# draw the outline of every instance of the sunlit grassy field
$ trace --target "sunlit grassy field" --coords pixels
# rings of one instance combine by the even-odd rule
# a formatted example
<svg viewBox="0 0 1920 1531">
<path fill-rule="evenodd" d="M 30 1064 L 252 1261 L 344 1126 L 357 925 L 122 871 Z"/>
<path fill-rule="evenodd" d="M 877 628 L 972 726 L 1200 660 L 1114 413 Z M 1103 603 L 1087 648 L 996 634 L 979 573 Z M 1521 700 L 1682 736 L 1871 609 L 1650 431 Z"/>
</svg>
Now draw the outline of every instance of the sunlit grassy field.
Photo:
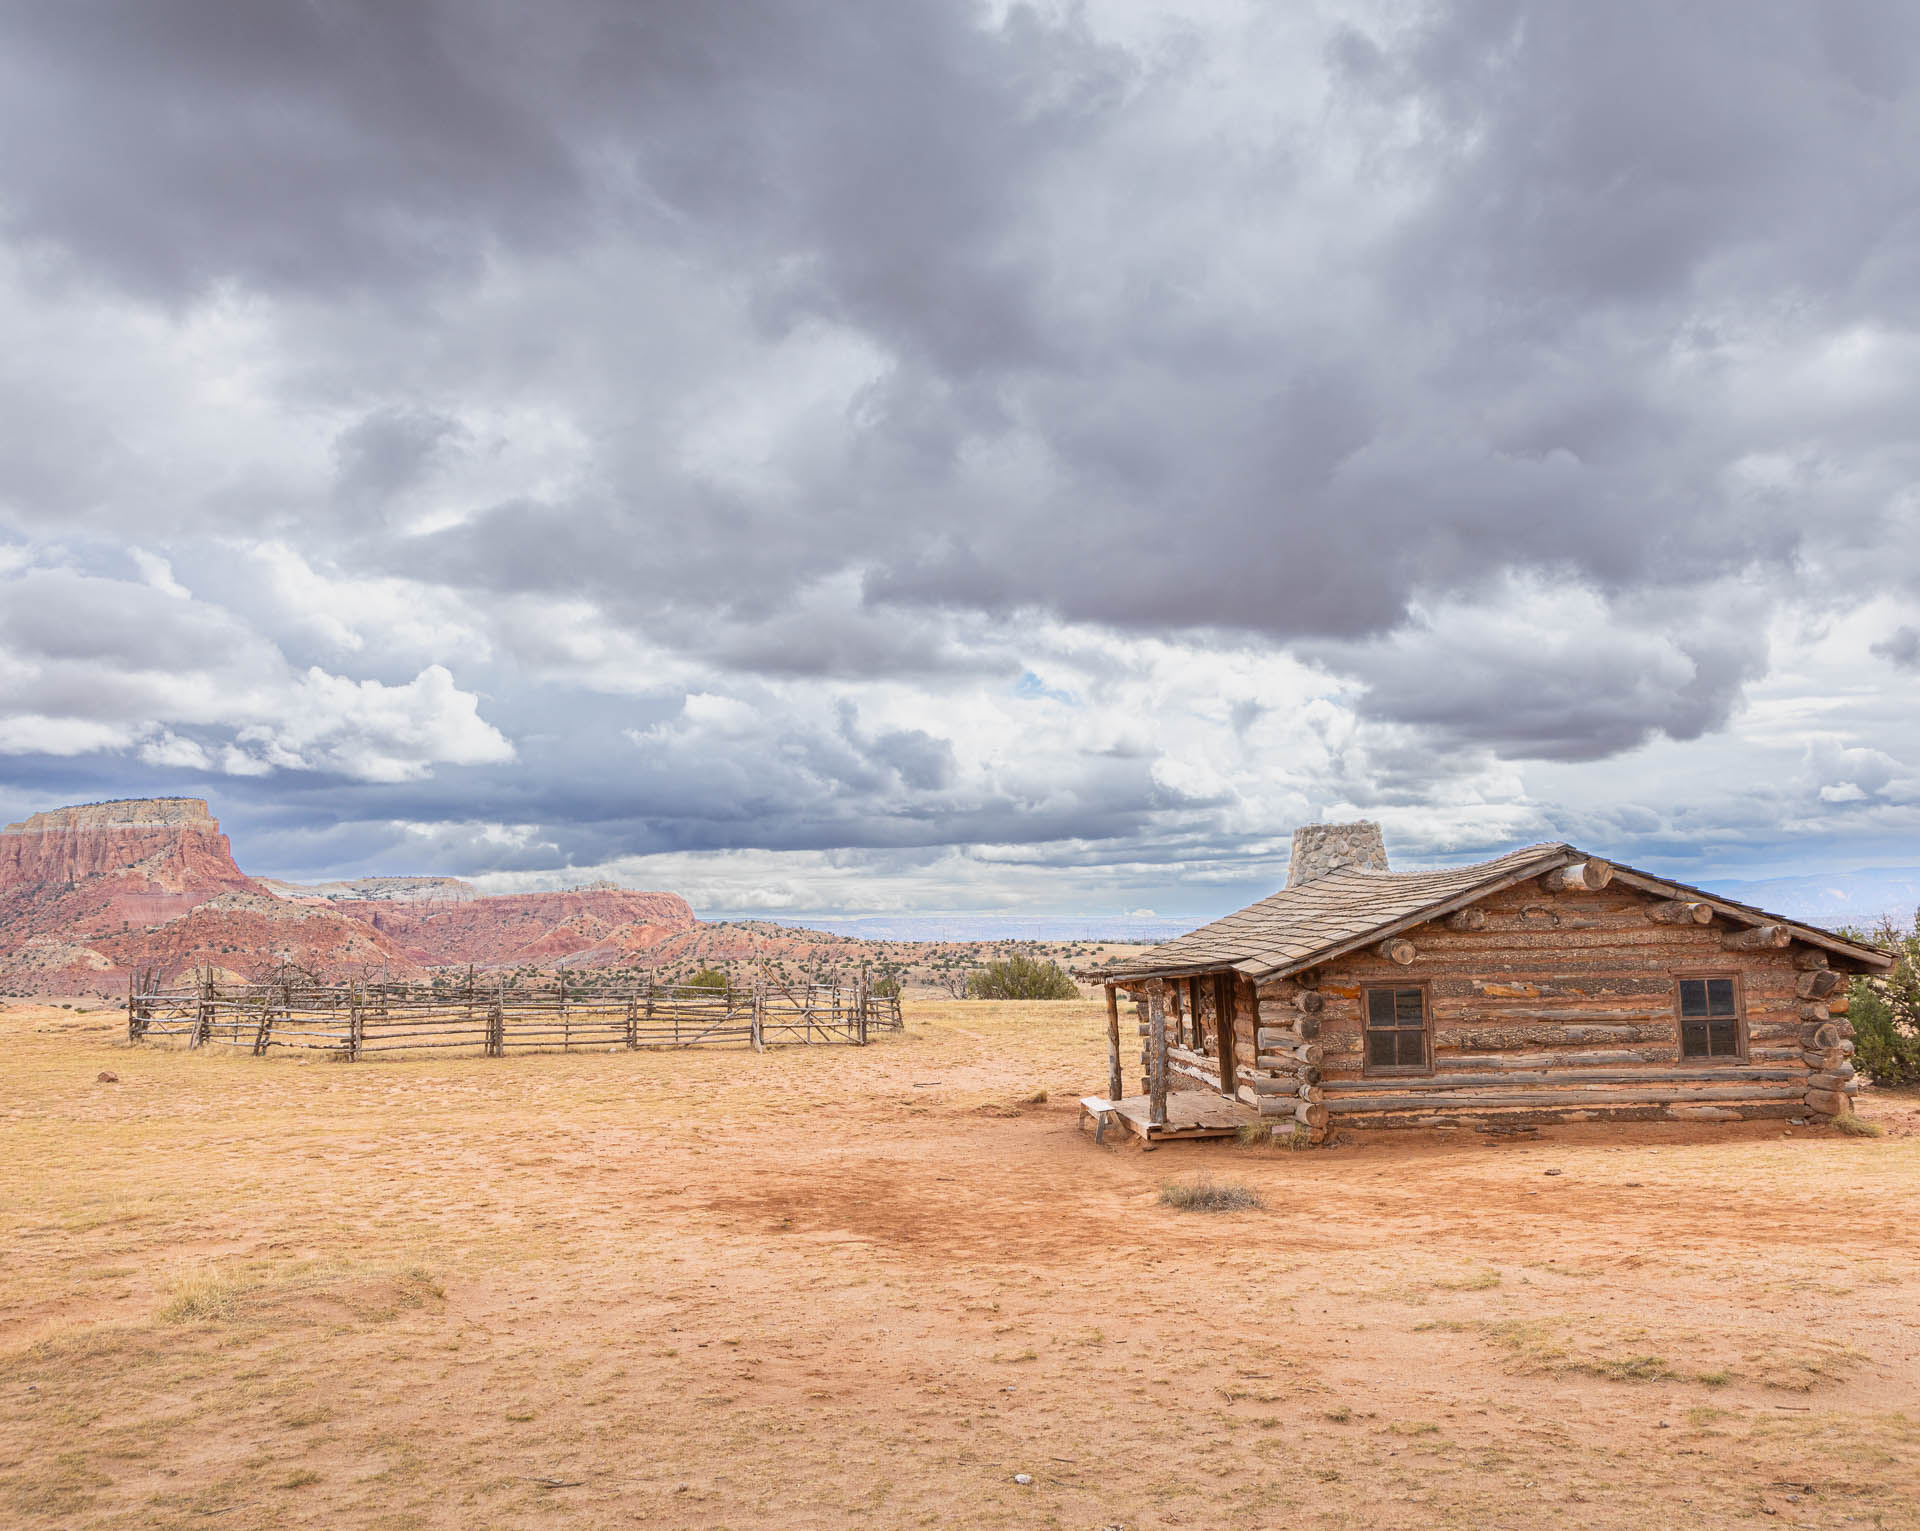
<svg viewBox="0 0 1920 1531">
<path fill-rule="evenodd" d="M 1760 1126 L 1565 1130 L 1489 1146 L 1472 1133 L 1396 1135 L 1304 1154 L 1226 1144 L 1099 1147 L 1075 1128 L 1075 1098 L 1105 1081 L 1104 1024 L 1097 1004 L 910 1006 L 908 1034 L 867 1048 L 304 1063 L 123 1047 L 114 1014 L 0 1011 L 0 1525 L 28 1527 L 1051 1526 L 1073 1527 L 1920 1526 L 1920 1144 L 1910 1103 L 1868 1099 L 1880 1139 Z M 1203 1177 L 1249 1196 L 1162 1196 Z"/>
</svg>

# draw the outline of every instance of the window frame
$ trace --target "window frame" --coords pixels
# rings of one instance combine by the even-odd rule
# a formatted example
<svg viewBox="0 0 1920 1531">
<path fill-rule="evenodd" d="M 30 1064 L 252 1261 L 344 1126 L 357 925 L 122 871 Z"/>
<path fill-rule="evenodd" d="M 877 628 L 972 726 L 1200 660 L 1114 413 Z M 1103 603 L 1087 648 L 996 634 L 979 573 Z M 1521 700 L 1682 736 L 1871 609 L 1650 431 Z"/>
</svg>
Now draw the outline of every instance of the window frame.
<svg viewBox="0 0 1920 1531">
<path fill-rule="evenodd" d="M 1430 980 L 1362 984 L 1360 1000 L 1362 1077 L 1401 1078 L 1430 1077 L 1434 1072 L 1434 1018 Z M 1419 1066 L 1372 1064 L 1368 1038 L 1373 1029 L 1370 1025 L 1370 995 L 1374 992 L 1393 992 L 1416 989 L 1421 995 L 1422 1022 L 1421 1031 L 1423 1061 Z M 1397 1032 L 1407 1028 L 1393 1028 Z"/>
<path fill-rule="evenodd" d="M 1743 971 L 1739 969 L 1713 968 L 1689 968 L 1672 970 L 1672 1009 L 1676 1050 L 1676 1066 L 1740 1066 L 1749 1062 L 1749 1035 Z M 1727 1055 L 1688 1055 L 1685 1051 L 1685 1023 L 1689 1018 L 1683 1016 L 1681 986 L 1684 981 L 1716 980 L 1732 980 L 1734 999 L 1735 1052 Z M 1692 1017 L 1696 1020 L 1713 1018 Z"/>
</svg>

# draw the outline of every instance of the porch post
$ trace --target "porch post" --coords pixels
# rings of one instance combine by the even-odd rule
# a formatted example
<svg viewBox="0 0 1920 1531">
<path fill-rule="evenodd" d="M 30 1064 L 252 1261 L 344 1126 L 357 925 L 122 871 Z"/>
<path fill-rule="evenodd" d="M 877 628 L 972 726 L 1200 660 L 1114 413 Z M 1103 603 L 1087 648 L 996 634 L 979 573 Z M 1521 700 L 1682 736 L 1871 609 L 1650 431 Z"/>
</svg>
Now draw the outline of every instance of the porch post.
<svg viewBox="0 0 1920 1531">
<path fill-rule="evenodd" d="M 1106 983 L 1105 988 L 1109 1050 L 1109 1099 L 1117 1104 L 1123 1097 L 1123 1090 L 1117 993 L 1114 984 Z"/>
<path fill-rule="evenodd" d="M 1168 1071 L 1168 1045 L 1166 1033 L 1165 984 L 1160 979 L 1149 983 L 1148 993 L 1150 1057 L 1150 1126 L 1165 1126 L 1167 1119 Z"/>
</svg>

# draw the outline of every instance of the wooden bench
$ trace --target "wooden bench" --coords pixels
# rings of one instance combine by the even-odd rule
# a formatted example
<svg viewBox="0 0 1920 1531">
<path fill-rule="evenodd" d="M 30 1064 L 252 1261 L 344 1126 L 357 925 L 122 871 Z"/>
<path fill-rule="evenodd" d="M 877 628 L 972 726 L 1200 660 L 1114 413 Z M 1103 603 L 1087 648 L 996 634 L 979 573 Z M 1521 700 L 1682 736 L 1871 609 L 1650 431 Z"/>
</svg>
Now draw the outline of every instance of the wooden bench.
<svg viewBox="0 0 1920 1531">
<path fill-rule="evenodd" d="M 1104 1133 L 1117 1108 L 1114 1103 L 1102 1097 L 1089 1096 L 1080 1098 L 1081 1115 L 1076 1120 L 1076 1125 L 1089 1118 L 1095 1123 L 1095 1140 L 1097 1144 L 1103 1143 Z"/>
</svg>

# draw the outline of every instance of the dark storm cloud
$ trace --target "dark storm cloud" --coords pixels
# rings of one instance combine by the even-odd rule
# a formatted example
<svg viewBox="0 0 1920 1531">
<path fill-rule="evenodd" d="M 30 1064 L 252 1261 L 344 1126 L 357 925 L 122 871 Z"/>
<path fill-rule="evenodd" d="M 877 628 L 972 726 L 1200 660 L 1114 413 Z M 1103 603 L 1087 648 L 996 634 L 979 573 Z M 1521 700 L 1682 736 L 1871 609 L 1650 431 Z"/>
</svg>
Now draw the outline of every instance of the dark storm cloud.
<svg viewBox="0 0 1920 1531">
<path fill-rule="evenodd" d="M 207 669 L 221 644 L 401 685 L 442 659 L 520 749 L 512 772 L 449 764 L 429 781 L 232 785 L 339 817 L 541 826 L 486 853 L 526 867 L 649 850 L 1136 838 L 1232 794 L 1155 777 L 1168 740 L 1091 739 L 1056 797 L 977 772 L 971 741 L 926 717 L 841 725 L 776 688 L 787 683 L 1008 687 L 1046 623 L 1093 624 L 1077 673 L 1104 678 L 1136 637 L 1297 652 L 1354 682 L 1360 719 L 1407 732 L 1330 767 L 1349 800 L 1415 804 L 1433 785 L 1432 753 L 1580 762 L 1723 727 L 1765 665 L 1769 597 L 1920 584 L 1912 558 L 1877 556 L 1920 464 L 1902 341 L 1916 318 L 1920 14 L 1896 3 L 1454 1 L 1281 44 L 1272 17 L 1152 24 L 1081 9 L 873 0 L 838 5 L 166 0 L 0 8 L 0 317 L 24 332 L 61 302 L 160 317 L 172 358 L 232 340 L 238 362 L 179 404 L 164 370 L 127 384 L 114 356 L 86 375 L 84 326 L 0 357 L 0 523 L 138 541 L 213 588 L 273 538 L 339 583 L 388 592 L 336 621 L 262 588 L 226 600 L 256 631 L 152 589 L 116 603 L 74 584 L 93 621 L 62 632 L 56 581 L 22 583 L 0 641 L 40 664 L 31 706 L 53 716 L 61 685 L 112 689 L 107 662 Z M 485 613 L 439 653 L 393 639 L 409 589 Z M 699 666 L 755 693 L 753 727 L 674 713 Z M 1278 710 L 1240 695 L 1221 706 L 1244 741 Z M 1912 669 L 1912 627 L 1875 651 Z M 616 662 L 676 672 L 608 679 Z"/>
<path fill-rule="evenodd" d="M 265 288 L 329 289 L 416 279 L 446 268 L 471 269 L 491 239 L 544 244 L 577 232 L 581 189 L 573 157 L 538 104 L 518 101 L 511 87 L 513 37 L 426 5 L 359 0 L 261 6 L 238 0 L 161 0 L 161 4 L 11 6 L 4 21 L 0 131 L 5 226 L 27 240 L 56 242 L 102 273 L 143 291 L 183 298 L 232 277 Z"/>
<path fill-rule="evenodd" d="M 1357 133 L 1377 110 L 1432 112 L 1445 131 L 1386 159 L 1394 174 L 1426 181 L 1424 207 L 1369 253 L 1379 306 L 1363 330 L 1324 334 L 1308 294 L 1283 290 L 1237 324 L 1189 299 L 1187 319 L 1125 287 L 1091 329 L 1067 295 L 1118 268 L 1145 279 L 1173 261 L 1201 288 L 1236 251 L 1228 231 L 1152 226 L 1139 248 L 1050 244 L 1030 197 L 1064 166 L 1127 172 L 1102 158 L 1123 71 L 1059 35 L 1017 68 L 1015 44 L 949 36 L 948 72 L 918 68 L 910 98 L 891 72 L 865 73 L 816 45 L 781 58 L 744 46 L 715 78 L 786 85 L 726 133 L 722 155 L 697 103 L 658 147 L 666 106 L 626 115 L 641 130 L 634 161 L 720 253 L 752 249 L 763 299 L 850 320 L 890 348 L 894 369 L 865 398 L 851 457 L 773 501 L 667 483 L 610 484 L 591 502 L 522 501 L 490 509 L 411 555 L 494 589 L 584 588 L 619 611 L 640 570 L 619 549 L 665 550 L 706 589 L 724 569 L 729 600 L 775 614 L 798 575 L 862 568 L 870 602 L 1008 611 L 1031 607 L 1128 627 L 1239 627 L 1283 638 L 1390 630 L 1416 592 L 1472 591 L 1515 567 L 1613 590 L 1685 584 L 1754 565 L 1786 575 L 1813 507 L 1802 497 L 1758 503 L 1727 492 L 1728 463 L 1776 444 L 1775 426 L 1674 408 L 1670 351 L 1695 304 L 1733 312 L 1791 301 L 1843 321 L 1889 281 L 1915 173 L 1896 153 L 1904 81 L 1884 69 L 1867 91 L 1836 58 L 1879 23 L 1867 9 L 1818 25 L 1797 7 L 1607 8 L 1465 5 L 1346 72 L 1344 109 Z M 962 463 L 1020 438 L 1038 444 L 1052 480 L 991 499 Z M 1297 175 L 1279 155 L 1246 185 L 1255 219 L 1288 196 Z M 926 62 L 904 39 L 933 12 L 882 25 L 859 57 Z M 845 127 L 869 121 L 927 174 L 891 174 Z M 808 660 L 827 672 L 889 667 L 841 643 Z M 740 663 L 794 664 L 813 647 L 787 638 Z M 799 75 L 816 67 L 836 104 L 813 101 Z M 1071 106 L 1026 123 L 1049 86 Z"/>
<path fill-rule="evenodd" d="M 1689 634 L 1670 644 L 1648 644 L 1640 634 L 1612 629 L 1597 616 L 1568 646 L 1540 642 L 1535 634 L 1514 632 L 1489 643 L 1457 643 L 1435 633 L 1346 659 L 1369 683 L 1358 707 L 1362 715 L 1422 726 L 1433 737 L 1460 749 L 1490 745 L 1508 759 L 1594 761 L 1632 749 L 1658 734 L 1686 741 L 1725 725 L 1743 685 L 1765 673 L 1766 653 L 1749 632 L 1724 630 Z"/>
<path fill-rule="evenodd" d="M 1920 630 L 1903 624 L 1885 639 L 1872 645 L 1871 652 L 1898 668 L 1909 670 L 1920 670 Z"/>
<path fill-rule="evenodd" d="M 870 403 L 859 465 L 807 490 L 808 502 L 714 504 L 671 484 L 612 484 L 601 503 L 519 502 L 447 538 L 468 543 L 469 577 L 551 588 L 578 578 L 577 547 L 651 544 L 666 530 L 695 570 L 762 545 L 819 567 L 866 567 L 879 601 L 1038 606 L 1139 627 L 1228 625 L 1279 635 L 1361 633 L 1391 626 L 1420 586 L 1466 585 L 1506 566 L 1563 569 L 1608 585 L 1681 577 L 1791 553 L 1795 535 L 1782 520 L 1724 504 L 1645 401 L 1647 357 L 1710 268 L 1730 298 L 1857 301 L 1856 288 L 1888 279 L 1914 183 L 1891 114 L 1905 110 L 1911 22 L 1870 7 L 1465 4 L 1443 9 L 1420 32 L 1334 51 L 1357 132 L 1371 110 L 1431 113 L 1444 128 L 1392 171 L 1430 177 L 1428 207 L 1371 255 L 1390 300 L 1365 332 L 1313 334 L 1301 292 L 1275 292 L 1272 312 L 1227 317 L 1198 307 L 1181 333 L 1150 291 L 1124 286 L 1093 325 L 1065 299 L 1117 267 L 1141 280 L 1177 262 L 1201 285 L 1236 255 L 1232 230 L 1151 226 L 1139 249 L 1051 244 L 1037 200 L 1063 174 L 1109 172 L 1123 195 L 1154 186 L 1129 179 L 1104 133 L 1151 87 L 1082 30 L 1023 12 L 992 29 L 962 5 L 856 5 L 802 15 L 789 8 L 579 5 L 476 11 L 427 5 L 36 7 L 14 14 L 14 144 L 4 167 L 8 219 L 130 281 L 177 288 L 234 278 L 270 289 L 460 273 L 491 240 L 537 247 L 615 228 L 624 238 L 706 249 L 750 278 L 762 313 L 834 316 L 877 337 L 897 371 Z M 953 477 L 953 457 L 1019 430 L 1044 442 L 1058 484 L 1003 508 Z M 1267 164 L 1237 173 L 1257 221 L 1296 189 L 1298 173 L 1273 145 Z M 342 470 L 377 475 L 405 444 L 370 442 Z M 749 554 L 741 584 L 778 603 L 773 568 Z M 1426 330 L 1406 376 L 1396 326 Z M 1595 307 L 1620 309 L 1624 336 L 1596 333 Z M 632 571 L 601 559 L 603 595 Z"/>
<path fill-rule="evenodd" d="M 458 423 L 441 415 L 421 409 L 387 408 L 372 412 L 337 437 L 333 446 L 336 464 L 335 495 L 346 506 L 375 505 L 422 480 L 437 449 L 463 434 Z"/>
<path fill-rule="evenodd" d="M 266 8 L 236 0 L 177 0 L 157 5 L 15 7 L 5 24 L 10 130 L 0 163 L 9 227 L 29 239 L 54 241 L 122 282 L 180 295 L 232 278 L 270 290 L 392 285 L 471 270 L 494 242 L 538 251 L 568 244 L 602 223 L 747 259 L 809 258 L 759 285 L 769 312 L 826 305 L 917 336 L 945 364 L 963 368 L 1030 353 L 1035 341 L 1023 274 L 995 249 L 1023 186 L 1006 172 L 1041 153 L 1110 96 L 1119 59 L 1022 9 L 1004 27 L 983 30 L 971 5 L 909 0 L 799 8 L 772 1 L 700 7 L 597 0 L 477 8 L 428 0 L 330 0 Z"/>
<path fill-rule="evenodd" d="M 952 791 L 950 745 L 923 733 L 895 731 L 855 746 L 836 731 L 795 731 L 720 750 L 700 735 L 638 743 L 601 724 L 586 723 L 566 738 L 521 740 L 519 769 L 506 774 L 463 767 L 442 768 L 430 782 L 367 784 L 319 774 L 292 779 L 225 779 L 217 786 L 224 813 L 252 838 L 274 837 L 262 869 L 296 876 L 387 854 L 414 870 L 479 872 L 591 867 L 621 856 L 742 848 L 791 852 L 851 848 L 913 851 L 957 843 L 1116 842 L 1142 835 L 1169 808 L 1192 807 L 1153 782 L 1143 763 L 1108 763 L 1041 802 L 1009 792 L 967 793 Z M 486 835 L 486 825 L 538 829 L 529 839 Z M 433 860 L 429 825 L 445 825 L 444 860 Z M 148 770 L 131 777 L 150 793 L 167 774 Z M 194 791 L 193 777 L 179 772 L 174 790 Z"/>
<path fill-rule="evenodd" d="M 1867 0 L 1812 6 L 1785 0 L 1717 0 L 1676 9 L 1653 0 L 1627 0 L 1602 8 L 1567 1 L 1463 0 L 1437 10 L 1392 66 L 1357 72 L 1353 83 L 1386 102 L 1417 103 L 1449 125 L 1430 151 L 1461 156 L 1406 265 L 1403 280 L 1424 294 L 1450 279 L 1464 281 L 1500 317 L 1527 325 L 1591 316 L 1596 305 L 1655 309 L 1706 279 L 1732 280 L 1731 298 L 1792 281 L 1829 300 L 1858 300 L 1868 287 L 1910 305 L 1911 283 L 1886 291 L 1884 259 L 1916 238 L 1902 210 L 1914 173 L 1901 147 L 1920 58 L 1920 16 L 1910 7 Z"/>
</svg>

